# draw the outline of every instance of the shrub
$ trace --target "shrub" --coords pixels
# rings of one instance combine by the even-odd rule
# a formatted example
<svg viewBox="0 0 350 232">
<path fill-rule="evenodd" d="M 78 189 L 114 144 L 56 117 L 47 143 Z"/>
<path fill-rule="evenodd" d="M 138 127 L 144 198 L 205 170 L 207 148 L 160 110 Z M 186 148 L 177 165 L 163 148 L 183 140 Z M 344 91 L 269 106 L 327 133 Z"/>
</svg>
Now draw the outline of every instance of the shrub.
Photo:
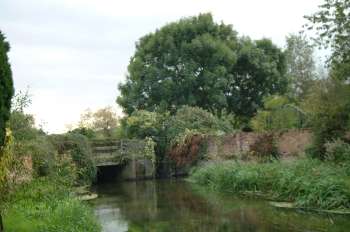
<svg viewBox="0 0 350 232">
<path fill-rule="evenodd" d="M 96 133 L 93 129 L 85 127 L 78 127 L 80 128 L 76 128 L 71 131 L 70 131 L 67 133 L 74 134 L 80 134 L 85 136 L 90 139 L 93 139 L 97 137 Z"/>
<path fill-rule="evenodd" d="M 34 140 L 30 141 L 25 144 L 25 148 L 26 148 L 28 153 L 26 154 L 30 154 L 32 158 L 34 171 L 39 176 L 45 176 L 49 175 L 52 170 L 53 164 L 54 164 L 55 150 L 54 148 L 46 136 L 39 136 Z"/>
<path fill-rule="evenodd" d="M 39 130 L 35 128 L 35 121 L 33 115 L 22 113 L 24 112 L 16 111 L 12 111 L 9 123 L 10 128 L 13 133 L 13 135 L 17 142 L 24 142 L 36 139 L 36 137 L 40 135 L 41 134 Z"/>
<path fill-rule="evenodd" d="M 342 82 L 330 79 L 326 79 L 318 82 L 312 87 L 305 100 L 302 104 L 305 111 L 310 115 L 314 137 L 313 145 L 309 152 L 310 155 L 324 160 L 326 149 L 325 144 L 329 141 L 331 141 L 335 139 L 344 137 L 345 133 L 349 128 L 350 114 L 350 85 Z"/>
<path fill-rule="evenodd" d="M 167 135 L 171 142 L 175 138 L 180 134 L 187 130 L 197 131 L 199 133 L 222 134 L 233 131 L 233 127 L 231 123 L 225 119 L 221 119 L 217 117 L 211 113 L 198 107 L 183 106 L 177 111 L 175 115 L 171 116 L 166 122 L 166 129 Z"/>
<path fill-rule="evenodd" d="M 260 135 L 258 139 L 251 145 L 250 146 L 249 151 L 250 149 L 250 154 L 258 159 L 258 161 L 263 162 L 278 158 L 278 154 L 277 149 L 275 142 L 273 133 L 267 133 Z"/>
<path fill-rule="evenodd" d="M 70 154 L 77 167 L 78 173 L 78 180 L 82 183 L 90 183 L 95 179 L 97 171 L 94 163 L 92 157 L 92 152 L 87 139 L 85 136 L 74 134 L 70 134 L 72 135 L 67 135 L 68 149 L 70 150 Z"/>
<path fill-rule="evenodd" d="M 92 152 L 89 143 L 88 139 L 84 136 L 80 134 L 70 133 L 63 135 L 50 135 L 49 139 L 57 151 L 60 156 L 69 155 L 73 161 L 76 167 L 77 173 L 77 177 L 78 184 L 88 184 L 94 181 L 97 172 L 96 167 L 93 161 L 92 156 Z"/>
<path fill-rule="evenodd" d="M 2 202 L 7 194 L 9 190 L 9 184 L 8 177 L 11 167 L 11 165 L 13 161 L 13 138 L 10 131 L 8 130 L 7 129 L 7 134 L 5 140 L 5 145 L 0 152 L 2 152 L 1 156 L 0 157 L 0 216 L 1 214 L 2 208 L 1 206 L 3 205 Z"/>
<path fill-rule="evenodd" d="M 134 112 L 128 117 L 122 120 L 122 126 L 124 129 L 128 138 L 138 138 L 143 139 L 147 137 L 158 137 L 163 135 L 164 126 L 163 124 L 168 115 L 166 114 L 160 114 L 155 112 L 151 112 L 143 110 L 139 110 Z"/>
<path fill-rule="evenodd" d="M 330 142 L 326 142 L 325 145 L 325 151 L 326 149 L 325 155 L 325 159 L 329 161 L 339 162 L 350 161 L 350 144 L 346 143 L 342 140 L 341 139 L 337 139 Z"/>
<path fill-rule="evenodd" d="M 194 132 L 187 130 L 184 134 L 180 134 L 179 137 L 180 140 L 178 140 L 172 144 L 172 145 L 169 152 L 169 157 L 175 162 L 177 166 L 182 166 L 188 164 L 192 164 L 199 159 L 198 155 L 201 147 L 201 143 L 203 138 L 203 136 Z"/>
<path fill-rule="evenodd" d="M 203 136 L 210 134 L 219 135 L 234 131 L 232 124 L 224 118 L 220 119 L 209 112 L 198 107 L 183 106 L 172 116 L 166 122 L 166 132 L 168 141 L 167 148 L 167 152 L 172 160 L 174 160 L 178 166 L 188 164 L 192 164 L 200 158 L 199 153 L 202 147 L 201 143 Z"/>
</svg>

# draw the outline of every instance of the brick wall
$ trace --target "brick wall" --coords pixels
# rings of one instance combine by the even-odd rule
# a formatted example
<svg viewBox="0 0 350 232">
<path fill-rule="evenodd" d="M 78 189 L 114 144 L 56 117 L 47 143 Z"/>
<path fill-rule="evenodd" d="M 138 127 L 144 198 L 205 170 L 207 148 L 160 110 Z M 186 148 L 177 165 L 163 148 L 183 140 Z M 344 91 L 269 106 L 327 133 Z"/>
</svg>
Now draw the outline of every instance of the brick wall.
<svg viewBox="0 0 350 232">
<path fill-rule="evenodd" d="M 262 137 L 267 135 L 267 133 L 244 132 L 235 133 L 235 134 L 220 136 L 210 136 L 206 139 L 207 149 L 207 157 L 212 160 L 222 160 L 236 158 L 240 158 L 242 154 L 249 154 L 251 151 L 251 147 Z M 276 148 L 278 154 L 283 158 L 291 158 L 295 157 L 300 156 L 311 143 L 312 141 L 312 133 L 307 130 L 288 130 L 290 131 L 278 132 L 273 132 L 274 144 Z"/>
</svg>

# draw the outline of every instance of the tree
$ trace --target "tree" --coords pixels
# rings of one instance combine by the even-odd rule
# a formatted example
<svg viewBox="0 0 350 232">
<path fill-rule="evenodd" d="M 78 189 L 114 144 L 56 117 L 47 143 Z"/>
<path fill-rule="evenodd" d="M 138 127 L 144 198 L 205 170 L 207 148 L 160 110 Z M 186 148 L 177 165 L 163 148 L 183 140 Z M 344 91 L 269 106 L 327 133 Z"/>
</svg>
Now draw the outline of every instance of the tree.
<svg viewBox="0 0 350 232">
<path fill-rule="evenodd" d="M 168 111 L 173 115 L 181 105 L 197 106 L 219 115 L 224 111 L 241 115 L 252 115 L 261 102 L 262 97 L 283 89 L 284 69 L 284 58 L 282 53 L 270 40 L 252 41 L 248 38 L 238 38 L 231 25 L 219 24 L 213 22 L 212 14 L 201 14 L 196 17 L 185 18 L 165 26 L 155 32 L 142 37 L 136 45 L 136 52 L 130 61 L 126 83 L 119 85 L 120 95 L 117 101 L 129 115 L 136 110 L 158 111 L 163 112 Z"/>
<path fill-rule="evenodd" d="M 290 87 L 289 92 L 292 98 L 302 99 L 312 84 L 315 77 L 315 64 L 313 56 L 314 52 L 313 46 L 311 44 L 304 35 L 292 35 L 287 36 L 286 40 L 287 46 L 285 52 L 286 56 L 287 76 L 289 80 Z"/>
<path fill-rule="evenodd" d="M 241 41 L 241 47 L 238 52 L 238 58 L 233 70 L 232 69 L 233 78 L 228 85 L 229 89 L 227 93 L 228 105 L 228 113 L 232 112 L 237 116 L 240 121 L 247 122 L 255 114 L 257 110 L 263 106 L 263 99 L 267 96 L 277 94 L 282 94 L 286 92 L 288 81 L 285 75 L 286 70 L 284 53 L 277 47 L 273 44 L 271 40 L 267 39 L 252 41 L 248 38 L 243 38 Z"/>
<path fill-rule="evenodd" d="M 350 127 L 350 85 L 336 79 L 329 78 L 325 80 L 319 80 L 313 85 L 305 99 L 301 104 L 305 112 L 310 116 L 310 120 L 314 136 L 313 146 L 310 151 L 312 155 L 320 158 L 324 158 L 326 149 L 325 144 L 335 139 L 346 139 L 346 133 Z"/>
<path fill-rule="evenodd" d="M 0 147 L 4 145 L 6 131 L 6 123 L 10 116 L 11 100 L 14 93 L 12 74 L 7 54 L 10 48 L 9 42 L 5 41 L 5 37 L 0 30 Z"/>
<path fill-rule="evenodd" d="M 292 101 L 285 96 L 274 95 L 264 98 L 264 108 L 258 110 L 257 114 L 252 118 L 251 123 L 252 128 L 256 131 L 261 131 L 278 130 L 296 128 L 301 128 L 305 126 L 307 121 L 306 114 L 298 107 L 291 102 Z"/>
<path fill-rule="evenodd" d="M 7 54 L 10 49 L 9 42 L 5 41 L 5 37 L 0 30 L 0 165 L 1 163 L 2 153 L 1 149 L 5 142 L 6 130 L 6 123 L 10 116 L 11 100 L 14 93 L 13 83 L 12 76 L 11 68 L 9 63 Z M 0 214 L 0 231 L 3 231 L 3 227 L 1 213 Z"/>
<path fill-rule="evenodd" d="M 147 137 L 152 137 L 153 139 L 164 136 L 164 126 L 165 122 L 168 118 L 168 114 L 160 114 L 156 112 L 151 112 L 144 110 L 138 110 L 140 111 L 135 111 L 128 117 L 122 119 L 122 126 L 128 138 L 136 138 L 143 139 Z"/>
<path fill-rule="evenodd" d="M 41 134 L 43 134 L 43 132 L 35 127 L 35 120 L 33 115 L 24 113 L 24 110 L 31 105 L 32 101 L 31 96 L 28 90 L 24 91 L 26 92 L 20 91 L 15 95 L 12 100 L 12 106 L 11 113 L 9 121 L 9 127 L 15 140 L 15 144 L 22 145 L 29 141 L 34 140 Z"/>
<path fill-rule="evenodd" d="M 112 134 L 112 129 L 116 128 L 118 124 L 118 118 L 116 114 L 111 107 L 107 107 L 99 109 L 97 111 L 93 112 L 87 109 L 85 113 L 81 115 L 81 118 L 79 123 L 79 127 L 82 128 L 88 128 L 93 129 L 97 131 L 102 131 L 106 137 L 110 137 Z"/>
<path fill-rule="evenodd" d="M 350 79 L 350 0 L 325 0 L 323 4 L 319 6 L 319 11 L 309 16 L 304 16 L 309 20 L 308 29 L 316 29 L 317 33 L 315 40 L 320 46 L 329 47 L 332 49 L 332 54 L 330 58 L 330 63 L 333 73 L 340 79 Z"/>
</svg>

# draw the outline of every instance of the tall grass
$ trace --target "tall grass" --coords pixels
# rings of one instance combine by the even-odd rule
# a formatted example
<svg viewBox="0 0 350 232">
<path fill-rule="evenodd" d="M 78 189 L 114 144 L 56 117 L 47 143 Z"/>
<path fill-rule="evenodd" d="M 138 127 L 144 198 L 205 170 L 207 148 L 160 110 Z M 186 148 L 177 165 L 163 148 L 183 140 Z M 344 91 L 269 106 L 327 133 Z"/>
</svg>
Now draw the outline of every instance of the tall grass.
<svg viewBox="0 0 350 232">
<path fill-rule="evenodd" d="M 84 204 L 72 196 L 72 192 L 69 185 L 65 185 L 62 181 L 49 177 L 42 177 L 20 187 L 10 198 L 5 211 L 4 220 L 5 228 L 7 232 L 80 232 L 95 232 L 100 231 L 100 226 L 96 220 L 90 207 Z"/>
<path fill-rule="evenodd" d="M 332 164 L 310 159 L 303 159 L 294 162 L 286 163 L 277 162 L 267 163 L 244 163 L 229 161 L 221 163 L 211 163 L 194 170 L 190 178 L 191 181 L 218 191 L 233 193 L 243 193 L 250 192 L 262 194 L 270 198 L 281 201 L 288 201 L 293 202 L 299 207 L 325 209 L 350 209 L 350 180 L 349 173 L 346 167 L 342 167 Z"/>
</svg>

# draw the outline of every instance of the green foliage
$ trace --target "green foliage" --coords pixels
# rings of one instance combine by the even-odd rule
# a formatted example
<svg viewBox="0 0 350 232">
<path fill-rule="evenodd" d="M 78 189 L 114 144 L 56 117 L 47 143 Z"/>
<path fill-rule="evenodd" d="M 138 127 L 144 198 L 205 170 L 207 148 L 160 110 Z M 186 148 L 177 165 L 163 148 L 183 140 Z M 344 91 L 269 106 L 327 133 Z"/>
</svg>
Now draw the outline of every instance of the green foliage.
<svg viewBox="0 0 350 232">
<path fill-rule="evenodd" d="M 346 143 L 342 140 L 341 139 L 337 139 L 330 142 L 326 142 L 325 145 L 325 160 L 340 163 L 345 163 L 345 162 L 350 164 L 350 144 Z"/>
<path fill-rule="evenodd" d="M 350 0 L 324 0 L 323 4 L 319 6 L 319 11 L 312 15 L 306 17 L 310 22 L 307 29 L 316 29 L 317 34 L 317 38 L 315 40 L 319 45 L 332 48 L 332 55 L 330 59 L 332 70 L 336 77 L 342 79 L 349 79 L 350 75 L 350 48 L 349 44 L 350 38 Z"/>
<path fill-rule="evenodd" d="M 37 128 L 36 129 L 34 124 L 35 122 L 33 115 L 27 114 L 23 112 L 19 111 L 12 111 L 11 114 L 9 122 L 9 127 L 11 130 L 16 141 L 20 142 L 24 142 L 34 140 L 40 133 L 40 132 Z"/>
<path fill-rule="evenodd" d="M 254 163 L 227 162 L 223 163 L 214 163 L 195 169 L 191 176 L 191 180 L 196 183 L 218 191 L 233 193 L 251 193 L 259 195 L 263 194 L 270 199 L 272 198 L 279 201 L 294 201 L 298 207 L 307 208 L 336 209 L 350 208 L 350 198 L 349 177 L 344 168 L 338 167 L 315 160 L 307 159 L 303 159 L 293 162 L 283 163 L 277 162 L 260 164 Z"/>
<path fill-rule="evenodd" d="M 152 138 L 146 137 L 145 141 L 144 156 L 145 157 L 151 160 L 154 165 L 156 161 L 156 159 L 155 148 L 156 144 L 153 140 Z"/>
<path fill-rule="evenodd" d="M 263 104 L 264 97 L 274 94 L 282 94 L 286 92 L 288 81 L 285 75 L 286 68 L 285 65 L 285 57 L 281 50 L 274 45 L 271 40 L 266 39 L 258 40 L 254 42 L 249 39 L 243 38 L 240 42 L 242 47 L 239 51 L 238 59 L 233 71 L 233 79 L 229 86 L 231 90 L 227 90 L 229 94 L 229 106 L 226 112 L 233 113 L 241 118 L 242 122 L 247 122 Z"/>
<path fill-rule="evenodd" d="M 268 162 L 273 161 L 279 158 L 278 150 L 275 141 L 275 137 L 273 133 L 263 133 L 265 134 L 260 134 L 259 138 L 252 144 L 250 145 L 248 154 L 246 154 L 247 158 L 253 157 L 255 161 L 262 162 Z"/>
<path fill-rule="evenodd" d="M 31 155 L 33 162 L 33 167 L 35 171 L 38 176 L 45 176 L 49 175 L 52 170 L 54 163 L 54 157 L 56 152 L 53 146 L 50 142 L 46 136 L 38 136 L 36 139 L 26 144 L 24 148 L 27 150 L 27 155 Z"/>
<path fill-rule="evenodd" d="M 91 130 L 92 130 L 96 133 L 92 136 L 98 137 L 98 135 L 101 139 L 105 138 L 109 138 L 113 137 L 113 130 L 118 127 L 119 121 L 119 119 L 116 114 L 112 108 L 112 107 L 108 106 L 97 110 L 93 112 L 89 109 L 87 109 L 82 115 L 81 113 L 81 118 L 78 125 L 79 125 L 78 130 L 80 129 L 82 133 L 86 132 L 90 133 L 88 135 L 92 135 Z M 88 128 L 90 131 L 87 131 Z"/>
<path fill-rule="evenodd" d="M 203 158 L 200 153 L 202 147 L 201 142 L 203 137 L 209 135 L 220 135 L 234 131 L 232 124 L 223 117 L 220 120 L 218 117 L 207 111 L 198 107 L 182 106 L 176 113 L 175 115 L 171 116 L 166 120 L 165 127 L 167 141 L 166 150 L 172 160 L 174 160 L 178 166 L 192 164 Z"/>
<path fill-rule="evenodd" d="M 234 131 L 233 130 L 233 127 L 230 122 L 223 119 L 220 119 L 209 112 L 198 107 L 183 106 L 177 111 L 175 115 L 169 117 L 169 118 L 166 122 L 166 131 L 167 137 L 172 144 L 179 140 L 183 137 L 182 141 L 186 135 L 186 131 L 191 131 L 193 135 L 194 133 L 201 134 L 215 134 L 219 135 Z"/>
<path fill-rule="evenodd" d="M 10 49 L 9 42 L 5 41 L 5 37 L 0 30 L 0 149 L 4 145 L 6 130 L 6 123 L 10 116 L 11 99 L 14 93 L 12 74 L 7 54 Z M 1 158 L 1 152 L 0 155 Z"/>
<path fill-rule="evenodd" d="M 256 131 L 263 131 L 276 130 L 296 128 L 301 128 L 305 126 L 307 122 L 307 118 L 304 112 L 298 107 L 290 101 L 287 97 L 283 96 L 274 95 L 264 99 L 264 109 L 258 111 L 256 115 L 252 118 L 250 123 L 252 128 Z"/>
<path fill-rule="evenodd" d="M 92 152 L 89 143 L 88 139 L 84 136 L 80 134 L 70 133 L 63 135 L 50 135 L 49 138 L 50 142 L 54 145 L 56 151 L 58 151 L 59 155 L 69 155 L 75 164 L 76 166 L 78 178 L 78 184 L 88 184 L 95 180 L 97 170 L 92 158 Z"/>
<path fill-rule="evenodd" d="M 96 133 L 93 129 L 85 127 L 78 127 L 80 128 L 76 128 L 68 132 L 68 133 L 75 134 L 79 134 L 84 136 L 90 139 L 93 139 L 97 137 Z"/>
<path fill-rule="evenodd" d="M 13 155 L 13 147 L 14 149 L 13 142 L 13 137 L 9 130 L 8 129 L 7 134 L 7 135 L 5 139 L 5 144 L 2 150 L 1 149 L 2 154 L 0 157 L 0 215 L 2 210 L 2 209 L 1 205 L 9 190 L 9 183 L 8 178 L 14 158 Z"/>
<path fill-rule="evenodd" d="M 77 135 L 69 135 L 67 139 L 71 143 L 70 146 L 70 154 L 73 160 L 76 164 L 78 169 L 78 174 L 79 180 L 83 182 L 84 183 L 90 183 L 95 179 L 97 171 L 92 159 L 92 152 L 88 143 L 88 141 L 85 136 Z"/>
<path fill-rule="evenodd" d="M 140 138 L 142 139 L 148 137 L 160 137 L 164 128 L 163 122 L 164 124 L 166 117 L 167 119 L 167 114 L 160 114 L 155 112 L 151 112 L 143 110 L 139 110 L 134 112 L 128 117 L 122 120 L 122 125 L 128 138 Z"/>
<path fill-rule="evenodd" d="M 24 112 L 24 110 L 32 104 L 32 101 L 31 96 L 29 92 L 29 86 L 26 91 L 22 91 L 20 90 L 17 92 L 12 100 L 12 109 L 11 107 L 12 112 Z"/>
<path fill-rule="evenodd" d="M 61 180 L 61 178 L 46 177 L 36 179 L 29 183 L 23 185 L 13 194 L 7 204 L 4 216 L 4 220 L 6 231 L 12 232 L 25 231 L 31 232 L 35 231 L 40 232 L 57 232 L 55 231 L 78 232 L 84 231 L 91 232 L 99 232 L 101 229 L 97 222 L 91 209 L 86 205 L 79 201 L 71 194 L 72 190 L 67 182 Z"/>
<path fill-rule="evenodd" d="M 160 113 L 141 110 L 133 112 L 130 116 L 123 119 L 122 122 L 122 126 L 128 138 L 135 138 L 144 139 L 148 137 L 152 139 L 155 143 L 155 150 L 157 161 L 160 161 L 168 157 L 163 157 L 173 146 L 177 145 L 181 146 L 187 141 L 191 140 L 188 132 L 190 132 L 191 136 L 197 134 L 224 134 L 233 131 L 233 127 L 230 121 L 226 120 L 226 116 L 220 119 L 209 112 L 198 107 L 183 106 L 175 113 L 177 114 L 171 116 L 167 113 L 162 114 Z"/>
<path fill-rule="evenodd" d="M 252 41 L 248 38 L 238 38 L 236 33 L 230 25 L 218 24 L 214 22 L 211 14 L 201 14 L 196 17 L 185 18 L 165 26 L 155 32 L 142 37 L 136 46 L 136 51 L 128 67 L 128 74 L 126 83 L 119 86 L 121 94 L 117 101 L 129 115 L 138 110 L 142 110 L 175 113 L 182 105 L 197 106 L 207 110 L 214 114 L 221 115 L 222 112 L 233 113 L 243 117 L 250 117 L 260 105 L 263 96 L 279 92 L 284 92 L 286 85 L 284 55 L 270 40 L 265 39 L 257 41 Z"/>
<path fill-rule="evenodd" d="M 53 164 L 54 160 L 55 151 L 53 147 L 42 130 L 36 128 L 35 123 L 34 116 L 24 112 L 25 108 L 31 104 L 31 100 L 28 91 L 24 92 L 19 91 L 15 96 L 13 100 L 13 107 L 11 113 L 10 119 L 8 124 L 14 138 L 14 146 L 12 154 L 16 160 L 20 160 L 25 157 L 31 156 L 33 163 L 33 167 L 36 175 L 43 176 L 48 175 Z"/>
<path fill-rule="evenodd" d="M 313 86 L 304 102 L 302 103 L 304 111 L 306 111 L 310 116 L 314 138 L 313 146 L 308 152 L 315 157 L 324 158 L 325 152 L 325 143 L 338 138 L 344 138 L 345 132 L 349 129 L 350 115 L 350 85 L 336 80 L 329 79 L 320 81 Z"/>
<path fill-rule="evenodd" d="M 288 92 L 291 97 L 297 99 L 303 99 L 308 90 L 311 86 L 315 77 L 315 64 L 313 56 L 314 54 L 314 48 L 308 40 L 305 35 L 293 35 L 293 34 L 286 37 L 287 47 L 285 51 L 286 56 L 287 72 L 287 77 L 290 83 Z"/>
</svg>

